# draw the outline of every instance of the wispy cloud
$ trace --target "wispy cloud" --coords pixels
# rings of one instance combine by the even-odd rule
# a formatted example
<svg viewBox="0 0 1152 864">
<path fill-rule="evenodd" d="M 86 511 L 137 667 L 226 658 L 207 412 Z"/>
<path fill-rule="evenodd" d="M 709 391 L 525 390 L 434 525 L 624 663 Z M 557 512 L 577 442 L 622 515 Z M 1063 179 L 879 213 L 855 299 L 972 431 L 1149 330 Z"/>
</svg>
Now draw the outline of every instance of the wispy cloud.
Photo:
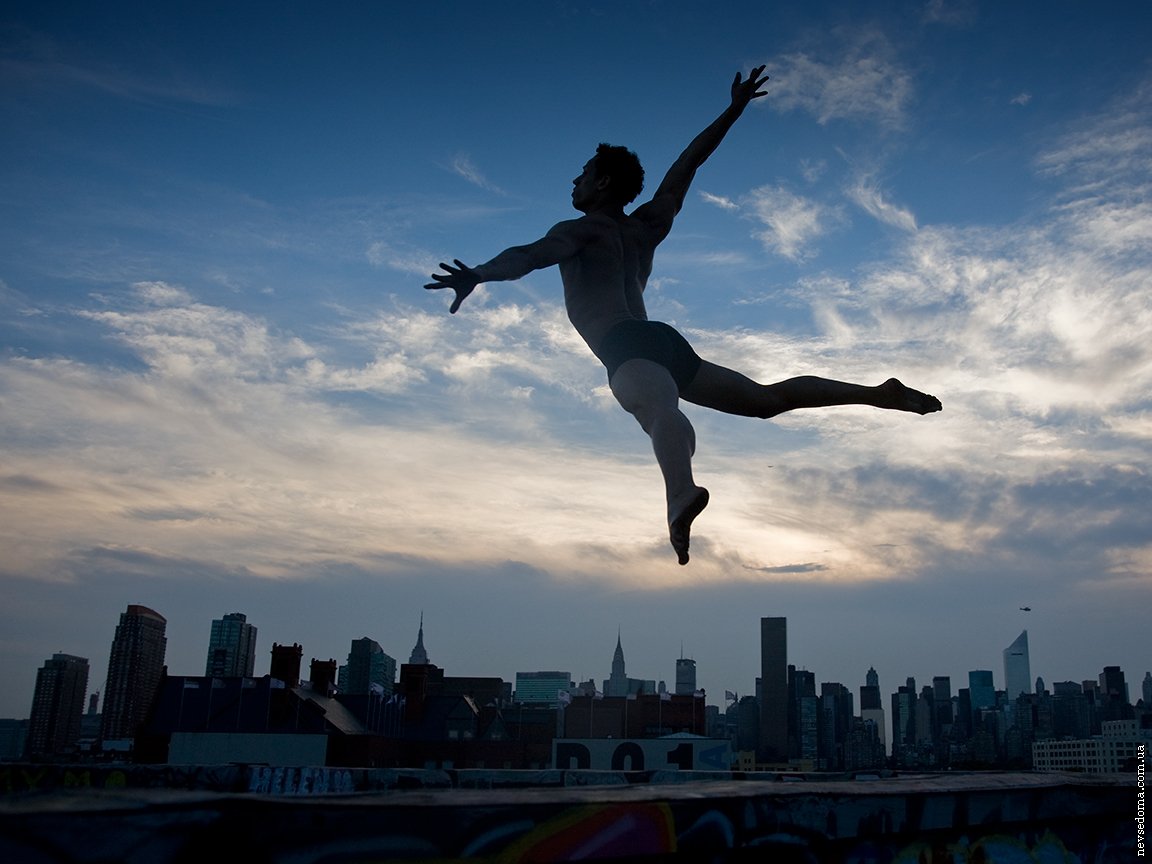
<svg viewBox="0 0 1152 864">
<path fill-rule="evenodd" d="M 734 201 L 727 197 L 712 194 L 702 190 L 699 195 L 704 202 L 712 205 L 724 210 L 734 211 L 739 209 L 739 205 Z"/>
<path fill-rule="evenodd" d="M 1144 192 L 1149 179 L 1149 167 L 1152 163 L 1152 125 L 1148 121 L 1152 107 L 1152 78 L 1148 78 L 1133 92 L 1119 95 L 1096 115 L 1087 117 L 1071 132 L 1041 153 L 1037 159 L 1038 170 L 1047 175 L 1069 175 L 1088 181 L 1107 179 L 1119 184 L 1128 185 L 1136 182 Z"/>
<path fill-rule="evenodd" d="M 768 185 L 752 190 L 741 202 L 750 216 L 765 227 L 755 233 L 767 251 L 791 260 L 802 260 L 813 255 L 813 242 L 827 233 L 839 218 L 839 214 L 826 206 L 797 194 L 781 186 Z"/>
<path fill-rule="evenodd" d="M 19 83 L 24 88 L 71 88 L 84 90 L 123 100 L 149 104 L 176 104 L 206 106 L 231 106 L 241 102 L 239 94 L 199 80 L 193 75 L 162 74 L 96 65 L 86 65 L 48 57 L 10 57 L 0 57 L 0 79 Z"/>
<path fill-rule="evenodd" d="M 487 178 L 474 163 L 468 153 L 458 153 L 453 158 L 450 166 L 452 171 L 470 183 L 482 189 L 502 195 L 507 194 L 502 189 Z"/>
<path fill-rule="evenodd" d="M 917 226 L 915 218 L 911 211 L 894 204 L 888 200 L 877 182 L 872 177 L 860 176 L 846 190 L 847 197 L 871 216 L 884 223 L 908 232 L 914 232 Z"/>
<path fill-rule="evenodd" d="M 879 124 L 882 128 L 899 129 L 904 125 L 913 88 L 911 75 L 894 59 L 893 52 L 886 39 L 877 32 L 857 32 L 847 35 L 841 32 L 842 39 L 833 40 L 841 50 L 831 59 L 823 59 L 805 51 L 791 53 L 770 64 L 767 70 L 773 82 L 766 102 L 781 111 L 800 110 L 812 114 L 821 125 L 837 120 Z"/>
</svg>

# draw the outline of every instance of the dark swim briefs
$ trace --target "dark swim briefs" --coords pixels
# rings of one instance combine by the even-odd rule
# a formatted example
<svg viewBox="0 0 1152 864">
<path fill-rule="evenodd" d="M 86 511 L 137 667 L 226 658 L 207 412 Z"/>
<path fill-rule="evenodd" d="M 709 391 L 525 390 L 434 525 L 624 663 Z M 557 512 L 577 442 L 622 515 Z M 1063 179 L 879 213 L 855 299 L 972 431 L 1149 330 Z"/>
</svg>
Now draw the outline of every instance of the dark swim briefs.
<svg viewBox="0 0 1152 864">
<path fill-rule="evenodd" d="M 688 387 L 697 373 L 702 361 L 691 346 L 677 330 L 662 322 L 634 319 L 620 322 L 610 329 L 601 343 L 598 356 L 607 369 L 609 381 L 621 365 L 631 359 L 647 359 L 665 367 L 671 374 L 681 393 Z"/>
</svg>

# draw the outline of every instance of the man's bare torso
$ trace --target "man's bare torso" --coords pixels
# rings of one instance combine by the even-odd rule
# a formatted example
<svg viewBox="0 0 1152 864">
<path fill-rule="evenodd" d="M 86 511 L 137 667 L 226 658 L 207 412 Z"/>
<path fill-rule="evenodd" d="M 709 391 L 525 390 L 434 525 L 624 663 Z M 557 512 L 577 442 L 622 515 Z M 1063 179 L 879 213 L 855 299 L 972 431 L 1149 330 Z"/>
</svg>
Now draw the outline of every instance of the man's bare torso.
<svg viewBox="0 0 1152 864">
<path fill-rule="evenodd" d="M 564 290 L 566 309 L 570 321 L 595 354 L 606 333 L 621 320 L 648 319 L 642 296 L 652 269 L 653 255 L 657 241 L 650 225 L 630 214 L 614 217 L 601 214 L 589 214 L 578 219 L 559 223 L 549 233 L 571 234 L 578 243 L 578 252 L 559 264 Z"/>
</svg>

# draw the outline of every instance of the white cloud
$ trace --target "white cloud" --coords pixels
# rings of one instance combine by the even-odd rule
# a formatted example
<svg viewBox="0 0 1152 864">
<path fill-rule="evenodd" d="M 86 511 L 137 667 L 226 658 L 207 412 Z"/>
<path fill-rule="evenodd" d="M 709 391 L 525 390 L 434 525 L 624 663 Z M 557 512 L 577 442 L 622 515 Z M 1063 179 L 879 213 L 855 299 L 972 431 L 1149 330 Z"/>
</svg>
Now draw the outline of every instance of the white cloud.
<svg viewBox="0 0 1152 864">
<path fill-rule="evenodd" d="M 437 268 L 439 261 L 432 253 L 422 250 L 407 248 L 400 248 L 395 244 L 380 240 L 371 242 L 366 251 L 366 258 L 374 267 L 384 267 L 427 278 Z"/>
<path fill-rule="evenodd" d="M 841 49 L 833 60 L 825 61 L 804 52 L 792 53 L 769 65 L 767 71 L 773 81 L 766 102 L 782 111 L 801 110 L 811 114 L 823 125 L 835 120 L 875 123 L 884 128 L 898 129 L 904 125 L 913 87 L 910 74 L 892 59 L 892 51 L 885 38 L 876 33 L 855 33 L 842 40 L 833 40 Z"/>
<path fill-rule="evenodd" d="M 812 255 L 812 243 L 826 233 L 838 218 L 838 214 L 815 201 L 802 197 L 780 186 L 763 186 L 751 191 L 741 202 L 752 218 L 766 227 L 756 235 L 768 251 L 792 260 L 802 260 Z"/>
<path fill-rule="evenodd" d="M 452 159 L 451 170 L 472 184 L 480 188 L 503 195 L 504 191 L 488 179 L 473 162 L 470 156 L 465 153 L 459 153 Z"/>
<path fill-rule="evenodd" d="M 914 232 L 917 227 L 915 218 L 910 210 L 898 206 L 888 201 L 876 182 L 868 177 L 860 177 L 845 191 L 849 198 L 870 215 L 884 223 L 908 232 Z"/>
<path fill-rule="evenodd" d="M 719 208 L 730 211 L 738 210 L 739 206 L 736 202 L 729 198 L 724 196 L 715 195 L 704 191 L 700 191 L 699 195 L 702 200 Z"/>
<path fill-rule="evenodd" d="M 1042 174 L 1057 176 L 1071 174 L 1082 180 L 1095 181 L 1106 180 L 1114 184 L 1113 189 L 1134 186 L 1139 189 L 1149 183 L 1149 167 L 1152 163 L 1152 124 L 1147 120 L 1152 112 L 1152 78 L 1148 78 L 1133 92 L 1120 95 L 1095 115 L 1087 117 L 1072 131 L 1058 140 L 1037 157 L 1037 166 Z M 1148 189 L 1142 188 L 1145 197 Z"/>
</svg>

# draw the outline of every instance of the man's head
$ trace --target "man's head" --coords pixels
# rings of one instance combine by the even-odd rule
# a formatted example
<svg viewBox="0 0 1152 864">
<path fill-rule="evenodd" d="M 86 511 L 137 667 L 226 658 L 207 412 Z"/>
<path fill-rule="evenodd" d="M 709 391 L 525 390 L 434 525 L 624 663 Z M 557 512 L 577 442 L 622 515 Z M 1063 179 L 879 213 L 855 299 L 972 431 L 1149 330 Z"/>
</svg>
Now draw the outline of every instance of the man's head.
<svg viewBox="0 0 1152 864">
<path fill-rule="evenodd" d="M 644 171 L 636 154 L 624 147 L 600 143 L 595 156 L 587 163 L 581 176 L 574 180 L 573 204 L 581 211 L 596 198 L 623 206 L 632 202 L 643 189 Z"/>
</svg>

